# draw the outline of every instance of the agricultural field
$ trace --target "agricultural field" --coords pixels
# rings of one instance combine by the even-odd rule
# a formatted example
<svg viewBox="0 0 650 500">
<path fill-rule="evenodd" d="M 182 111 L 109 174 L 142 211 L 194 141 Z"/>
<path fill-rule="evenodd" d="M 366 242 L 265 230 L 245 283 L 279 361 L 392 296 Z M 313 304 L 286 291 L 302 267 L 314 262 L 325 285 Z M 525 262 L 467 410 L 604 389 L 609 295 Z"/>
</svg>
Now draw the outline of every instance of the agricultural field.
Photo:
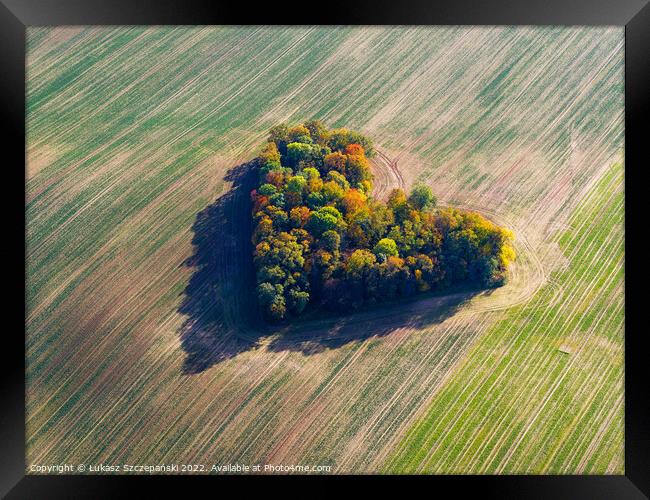
<svg viewBox="0 0 650 500">
<path fill-rule="evenodd" d="M 26 193 L 27 283 L 26 350 L 27 378 L 27 468 L 32 464 L 224 464 L 327 465 L 335 473 L 624 473 L 624 233 L 624 28 L 320 27 L 124 27 L 28 28 Z M 270 127 L 282 121 L 298 123 L 311 118 L 356 130 L 373 139 L 379 152 L 373 160 L 376 196 L 383 197 L 394 187 L 426 182 L 441 202 L 476 210 L 515 233 L 517 257 L 505 287 L 479 294 L 458 293 L 367 309 L 353 315 L 310 318 L 281 328 L 261 327 L 250 320 L 254 276 L 251 265 L 249 177 L 245 165 L 258 153 Z"/>
</svg>

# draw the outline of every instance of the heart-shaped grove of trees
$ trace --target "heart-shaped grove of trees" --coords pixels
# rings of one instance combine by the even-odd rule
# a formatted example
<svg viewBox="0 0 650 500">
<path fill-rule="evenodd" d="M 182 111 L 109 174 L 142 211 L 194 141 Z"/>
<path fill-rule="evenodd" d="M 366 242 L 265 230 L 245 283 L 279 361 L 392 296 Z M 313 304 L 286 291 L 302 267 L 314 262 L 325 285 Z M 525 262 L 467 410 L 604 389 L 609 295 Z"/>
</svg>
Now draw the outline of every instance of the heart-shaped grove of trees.
<svg viewBox="0 0 650 500">
<path fill-rule="evenodd" d="M 505 283 L 507 266 L 515 257 L 512 232 L 493 223 L 477 213 L 449 207 L 439 209 L 429 186 L 416 185 L 408 195 L 401 189 L 392 189 L 385 203 L 372 197 L 372 175 L 368 159 L 374 155 L 372 141 L 357 132 L 345 129 L 329 130 L 319 121 L 310 121 L 291 128 L 283 124 L 272 127 L 268 140 L 255 163 L 259 181 L 251 194 L 255 227 L 252 236 L 259 305 L 265 318 L 276 321 L 300 315 L 306 308 L 321 305 L 334 311 L 351 311 L 367 304 L 430 291 L 441 291 L 460 284 L 497 288 Z"/>
</svg>

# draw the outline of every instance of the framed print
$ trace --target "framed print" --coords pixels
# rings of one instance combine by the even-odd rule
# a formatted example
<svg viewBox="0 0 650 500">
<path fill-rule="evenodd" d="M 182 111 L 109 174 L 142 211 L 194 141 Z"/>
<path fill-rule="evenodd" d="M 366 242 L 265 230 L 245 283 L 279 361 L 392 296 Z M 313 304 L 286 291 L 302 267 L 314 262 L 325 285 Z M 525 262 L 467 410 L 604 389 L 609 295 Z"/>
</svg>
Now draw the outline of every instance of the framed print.
<svg viewBox="0 0 650 500">
<path fill-rule="evenodd" d="M 3 111 L 15 185 L 7 189 L 14 241 L 24 239 L 23 265 L 10 266 L 13 304 L 7 309 L 22 327 L 6 329 L 2 490 L 10 498 L 114 497 L 133 494 L 132 485 L 174 485 L 206 477 L 243 484 L 309 477 L 433 483 L 500 498 L 645 498 L 650 491 L 647 398 L 639 286 L 642 149 L 648 100 L 650 9 L 644 2 L 546 2 L 433 5 L 417 2 L 382 8 L 360 2 L 330 7 L 320 15 L 208 3 L 3 2 L 2 13 Z"/>
</svg>

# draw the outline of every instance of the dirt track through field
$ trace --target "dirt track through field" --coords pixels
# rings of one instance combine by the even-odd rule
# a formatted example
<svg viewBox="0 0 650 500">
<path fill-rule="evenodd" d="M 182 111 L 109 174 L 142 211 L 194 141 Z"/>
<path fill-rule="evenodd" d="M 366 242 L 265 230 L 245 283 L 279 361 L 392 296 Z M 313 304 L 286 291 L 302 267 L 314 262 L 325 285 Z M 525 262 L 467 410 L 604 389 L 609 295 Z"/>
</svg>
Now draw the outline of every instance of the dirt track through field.
<svg viewBox="0 0 650 500">
<path fill-rule="evenodd" d="M 472 307 L 463 309 L 462 314 L 471 314 L 505 309 L 526 303 L 536 294 L 539 289 L 549 281 L 548 274 L 544 269 L 544 265 L 536 249 L 528 240 L 522 227 L 515 221 L 505 215 L 501 215 L 486 207 L 477 206 L 466 204 L 452 204 L 439 200 L 439 207 L 452 206 L 466 210 L 475 211 L 496 223 L 513 231 L 516 237 L 515 248 L 518 255 L 518 261 L 509 272 L 508 284 L 503 288 L 496 291 L 491 291 L 490 296 L 487 300 L 474 299 Z M 379 149 L 375 148 L 376 157 L 371 162 L 375 179 L 375 184 L 373 188 L 373 195 L 378 198 L 384 197 L 394 188 L 406 189 L 404 178 L 400 171 L 397 158 L 393 159 Z M 420 299 L 422 307 L 432 307 L 441 302 L 439 298 L 433 299 Z M 464 294 L 456 294 L 455 296 L 460 297 Z"/>
</svg>

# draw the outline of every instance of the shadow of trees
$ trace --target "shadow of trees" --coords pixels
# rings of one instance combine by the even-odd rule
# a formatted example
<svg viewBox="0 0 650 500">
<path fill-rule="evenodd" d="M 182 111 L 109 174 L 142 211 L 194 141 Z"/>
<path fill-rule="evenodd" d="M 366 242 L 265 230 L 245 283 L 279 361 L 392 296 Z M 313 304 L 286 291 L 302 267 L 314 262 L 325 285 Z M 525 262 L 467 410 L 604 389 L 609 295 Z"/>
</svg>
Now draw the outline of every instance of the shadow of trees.
<svg viewBox="0 0 650 500">
<path fill-rule="evenodd" d="M 255 187 L 256 179 L 254 162 L 237 165 L 227 172 L 225 180 L 232 183 L 231 188 L 197 215 L 192 227 L 194 253 L 182 265 L 193 268 L 193 273 L 183 293 L 184 297 L 178 311 L 186 317 L 179 333 L 182 346 L 186 354 L 183 369 L 184 374 L 200 373 L 214 365 L 257 347 L 263 338 L 270 337 L 265 349 L 276 351 L 292 350 L 308 355 L 372 337 L 385 336 L 399 328 L 418 328 L 442 322 L 480 291 L 465 291 L 437 297 L 420 297 L 368 307 L 345 316 L 315 312 L 288 323 L 273 325 L 264 322 L 259 315 L 255 293 L 255 271 L 251 257 L 253 249 L 251 241 L 252 226 L 250 192 Z"/>
<path fill-rule="evenodd" d="M 231 189 L 196 215 L 192 228 L 194 253 L 183 264 L 194 269 L 193 273 L 184 291 L 184 298 L 178 310 L 186 317 L 180 332 L 180 339 L 186 355 L 183 369 L 185 373 L 199 373 L 217 363 L 230 358 L 251 348 L 255 341 L 237 334 L 243 328 L 252 331 L 255 324 L 259 323 L 254 295 L 255 273 L 251 257 L 252 249 L 250 238 L 252 224 L 250 199 L 249 194 L 255 183 L 255 175 L 252 162 L 236 166 L 227 172 L 225 180 L 232 183 Z"/>
<path fill-rule="evenodd" d="M 319 353 L 326 349 L 336 349 L 349 343 L 386 336 L 400 329 L 419 329 L 441 323 L 455 314 L 463 305 L 481 291 L 473 290 L 442 296 L 417 296 L 407 299 L 376 304 L 372 306 L 365 306 L 359 311 L 343 315 L 327 314 L 321 313 L 319 318 L 300 318 L 278 331 L 268 344 L 267 349 L 273 351 L 282 351 L 287 350 L 299 352 L 308 355 Z"/>
</svg>

